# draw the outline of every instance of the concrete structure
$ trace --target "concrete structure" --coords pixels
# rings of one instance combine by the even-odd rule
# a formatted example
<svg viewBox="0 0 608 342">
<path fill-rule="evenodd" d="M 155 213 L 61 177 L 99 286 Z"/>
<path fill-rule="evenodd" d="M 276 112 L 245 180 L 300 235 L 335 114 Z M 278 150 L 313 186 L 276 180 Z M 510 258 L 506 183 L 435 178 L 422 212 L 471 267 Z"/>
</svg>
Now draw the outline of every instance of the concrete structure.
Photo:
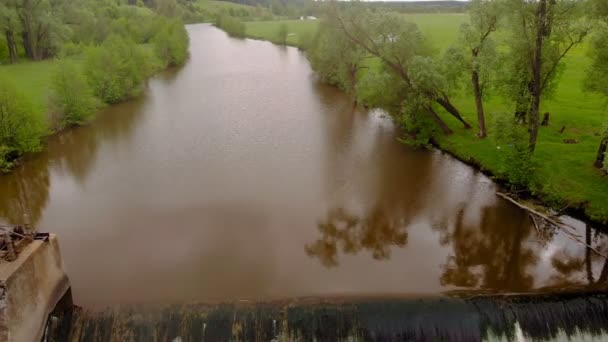
<svg viewBox="0 0 608 342">
<path fill-rule="evenodd" d="M 64 269 L 57 237 L 51 233 L 47 241 L 35 240 L 27 245 L 20 251 L 16 260 L 9 262 L 4 260 L 0 261 L 0 341 L 40 341 L 44 333 L 47 318 L 56 305 L 69 290 L 69 281 Z"/>
</svg>

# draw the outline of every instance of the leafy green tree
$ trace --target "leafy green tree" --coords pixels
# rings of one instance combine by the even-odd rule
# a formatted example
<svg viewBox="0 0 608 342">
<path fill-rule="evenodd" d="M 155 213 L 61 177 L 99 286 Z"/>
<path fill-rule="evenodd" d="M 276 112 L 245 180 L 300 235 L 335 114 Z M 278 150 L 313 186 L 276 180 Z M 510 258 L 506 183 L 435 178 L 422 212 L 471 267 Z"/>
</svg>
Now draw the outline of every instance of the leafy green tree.
<svg viewBox="0 0 608 342">
<path fill-rule="evenodd" d="M 549 95 L 563 66 L 563 59 L 573 47 L 582 43 L 592 27 L 584 15 L 585 2 L 581 1 L 561 0 L 538 0 L 534 1 L 520 0 L 505 0 L 508 7 L 504 10 L 509 14 L 510 34 L 508 43 L 510 59 L 525 62 L 514 65 L 516 69 L 511 71 L 515 74 L 521 75 L 519 83 L 509 85 L 518 92 L 527 95 L 529 106 L 527 110 L 530 152 L 535 150 L 540 124 L 540 113 L 541 99 Z M 523 91 L 521 79 L 528 81 L 528 92 Z"/>
<path fill-rule="evenodd" d="M 41 147 L 41 138 L 47 133 L 46 124 L 44 117 L 35 112 L 29 100 L 16 90 L 9 80 L 5 79 L 0 79 L 0 153 L 3 159 L 1 163 L 5 166 L 18 156 L 24 153 L 38 151 Z"/>
<path fill-rule="evenodd" d="M 188 50 L 189 38 L 183 24 L 177 20 L 171 20 L 163 23 L 163 24 L 156 35 L 153 39 L 153 42 L 156 54 L 160 59 L 164 66 L 175 66 L 183 64 L 186 60 L 188 56 Z"/>
<path fill-rule="evenodd" d="M 113 36 L 108 39 L 100 46 L 89 49 L 85 61 L 85 74 L 89 83 L 93 90 L 94 94 L 104 102 L 109 104 L 116 103 L 129 98 L 138 94 L 142 87 L 144 81 L 151 73 L 153 69 L 151 62 L 155 58 L 148 55 L 142 47 L 136 44 L 131 40 Z"/>
<path fill-rule="evenodd" d="M 604 95 L 608 100 L 608 25 L 603 25 L 593 40 L 591 45 L 590 54 L 592 60 L 592 64 L 588 71 L 585 83 L 585 89 Z M 594 164 L 598 168 L 603 168 L 605 165 L 605 157 L 608 146 L 608 129 L 603 134 Z"/>
<path fill-rule="evenodd" d="M 430 49 L 416 25 L 405 21 L 402 16 L 392 13 L 365 10 L 358 6 L 344 11 L 335 9 L 330 12 L 333 17 L 338 23 L 347 37 L 354 43 L 370 54 L 380 59 L 393 72 L 397 75 L 406 86 L 406 93 L 402 94 L 402 99 L 422 96 L 428 98 L 426 112 L 432 113 L 432 108 L 428 108 L 429 105 L 437 104 L 462 123 L 465 128 L 471 128 L 455 106 L 451 103 L 449 89 L 435 86 L 441 86 L 446 83 L 426 82 L 429 78 L 423 77 L 417 79 L 426 81 L 420 84 L 416 84 L 410 73 L 411 64 L 415 56 L 430 56 Z M 448 126 L 444 122 L 441 126 L 445 133 L 449 135 L 450 131 L 443 128 Z"/>
<path fill-rule="evenodd" d="M 356 97 L 357 89 L 357 85 L 361 71 L 364 67 L 363 60 L 367 54 L 361 47 L 351 41 L 337 25 L 331 21 L 323 20 L 314 42 L 308 51 L 309 59 L 313 68 L 325 82 L 339 87 L 351 95 Z"/>
<path fill-rule="evenodd" d="M 499 113 L 495 115 L 495 129 L 494 127 L 497 150 L 500 157 L 500 171 L 503 176 L 507 178 L 510 184 L 513 189 L 525 189 L 534 184 L 533 175 L 534 170 L 533 155 L 526 141 L 527 130 L 515 122 L 512 116 L 505 114 Z"/>
<path fill-rule="evenodd" d="M 471 83 L 477 112 L 479 130 L 478 137 L 485 138 L 487 134 L 483 101 L 484 94 L 489 85 L 492 73 L 496 66 L 496 50 L 495 45 L 491 37 L 492 33 L 497 30 L 501 12 L 499 2 L 487 0 L 473 0 L 470 5 L 469 14 L 469 22 L 462 25 L 460 35 L 460 45 L 458 49 L 449 49 L 446 54 L 448 58 L 446 65 L 449 71 L 466 69 L 470 76 Z M 451 72 L 458 79 L 461 74 Z M 462 62 L 462 69 L 458 65 Z"/>
<path fill-rule="evenodd" d="M 66 0 L 8 0 L 16 10 L 22 30 L 21 35 L 21 39 L 26 56 L 31 59 L 35 60 L 39 60 L 53 56 L 64 41 L 68 39 L 70 32 L 62 20 L 64 9 L 72 4 Z"/>
<path fill-rule="evenodd" d="M 11 7 L 4 3 L 0 3 L 0 31 L 4 36 L 6 40 L 6 45 L 8 52 L 8 57 L 11 63 L 13 63 L 17 60 L 18 56 L 17 43 L 16 35 L 21 29 L 17 12 L 14 7 Z"/>
<path fill-rule="evenodd" d="M 58 121 L 54 124 L 61 128 L 68 126 L 79 125 L 83 124 L 90 120 L 94 115 L 97 107 L 97 101 L 81 69 L 73 61 L 65 60 L 60 60 L 52 76 L 50 103 L 50 109 Z"/>
<path fill-rule="evenodd" d="M 167 17 L 182 17 L 183 11 L 176 0 L 156 0 L 156 12 L 161 15 Z"/>
<path fill-rule="evenodd" d="M 368 107 L 381 108 L 385 110 L 393 116 L 397 116 L 401 113 L 403 100 L 403 94 L 407 92 L 408 85 L 397 75 L 385 65 L 381 65 L 380 68 L 373 70 L 373 72 L 368 72 L 362 75 L 357 85 L 357 96 L 359 101 Z"/>
</svg>

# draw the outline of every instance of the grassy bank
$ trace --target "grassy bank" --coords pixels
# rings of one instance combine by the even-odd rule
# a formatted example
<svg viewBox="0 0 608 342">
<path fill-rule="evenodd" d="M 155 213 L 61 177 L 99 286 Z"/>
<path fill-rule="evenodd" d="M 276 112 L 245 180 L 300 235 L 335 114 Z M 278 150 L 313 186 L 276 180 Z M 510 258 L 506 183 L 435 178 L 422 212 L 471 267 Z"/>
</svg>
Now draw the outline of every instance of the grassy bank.
<svg viewBox="0 0 608 342">
<path fill-rule="evenodd" d="M 601 96 L 584 92 L 582 88 L 584 74 L 590 62 L 586 56 L 586 46 L 582 45 L 571 52 L 566 59 L 566 67 L 553 97 L 543 102 L 541 112 L 551 112 L 551 124 L 541 129 L 540 136 L 534 159 L 536 167 L 534 176 L 541 186 L 542 190 L 538 195 L 547 204 L 561 209 L 565 207 L 582 209 L 590 219 L 606 223 L 608 219 L 608 180 L 592 165 L 600 140 L 599 135 L 608 117 Z M 498 146 L 493 136 L 492 121 L 495 113 L 513 111 L 512 106 L 497 96 L 489 98 L 486 104 L 489 126 L 489 138 L 481 140 L 475 136 L 476 129 L 466 130 L 457 122 L 448 117 L 444 116 L 455 133 L 448 137 L 443 136 L 438 139 L 439 147 L 466 161 L 471 161 L 492 174 L 498 174 L 500 170 L 501 150 L 509 146 Z M 416 23 L 438 53 L 447 48 L 458 39 L 460 25 L 468 19 L 466 15 L 456 14 L 416 14 L 403 17 Z M 288 30 L 288 44 L 302 48 L 303 36 L 313 35 L 318 26 L 318 21 L 274 21 L 270 22 L 248 22 L 246 28 L 246 36 L 273 41 L 281 23 L 286 23 Z M 476 112 L 472 95 L 464 90 L 453 100 L 457 106 L 470 123 L 476 123 Z M 576 140 L 576 144 L 565 144 L 566 139 Z M 560 133 L 561 127 L 565 127 L 564 133 Z"/>
</svg>

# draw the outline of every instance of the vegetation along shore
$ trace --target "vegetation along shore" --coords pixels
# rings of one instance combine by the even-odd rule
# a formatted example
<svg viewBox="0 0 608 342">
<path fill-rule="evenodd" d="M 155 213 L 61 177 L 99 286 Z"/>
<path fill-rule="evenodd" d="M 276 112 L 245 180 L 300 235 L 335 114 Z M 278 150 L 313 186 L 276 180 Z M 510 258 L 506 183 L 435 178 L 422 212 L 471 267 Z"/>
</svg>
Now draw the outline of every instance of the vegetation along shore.
<svg viewBox="0 0 608 342">
<path fill-rule="evenodd" d="M 199 0 L 116 1 L 112 0 L 44 1 L 9 0 L 0 7 L 0 23 L 4 39 L 0 40 L 0 169 L 8 172 L 21 155 L 42 149 L 44 137 L 63 128 L 88 122 L 100 106 L 116 103 L 138 95 L 146 79 L 163 68 L 184 63 L 187 57 L 188 39 L 183 23 L 210 22 L 234 36 L 262 39 L 303 49 L 320 79 L 342 89 L 359 105 L 385 109 L 402 129 L 402 142 L 418 147 L 435 146 L 491 174 L 521 197 L 531 196 L 556 209 L 579 211 L 595 222 L 608 223 L 608 180 L 605 154 L 608 143 L 606 104 L 608 91 L 608 5 L 602 0 L 561 1 L 479 0 L 431 8 L 434 13 L 425 13 L 424 7 L 376 3 L 248 1 L 241 3 Z"/>
<path fill-rule="evenodd" d="M 322 80 L 348 92 L 359 105 L 384 108 L 403 129 L 403 142 L 417 146 L 433 145 L 490 174 L 520 198 L 535 198 L 558 211 L 581 214 L 591 220 L 604 224 L 608 222 L 608 186 L 605 157 L 608 138 L 606 107 L 608 91 L 608 54 L 607 31 L 608 5 L 601 1 L 538 2 L 530 3 L 514 0 L 498 1 L 471 1 L 465 13 L 405 13 L 384 9 L 374 4 L 325 4 L 314 13 L 320 20 L 251 21 L 243 23 L 244 29 L 240 35 L 295 46 L 306 51 L 313 68 Z"/>
</svg>

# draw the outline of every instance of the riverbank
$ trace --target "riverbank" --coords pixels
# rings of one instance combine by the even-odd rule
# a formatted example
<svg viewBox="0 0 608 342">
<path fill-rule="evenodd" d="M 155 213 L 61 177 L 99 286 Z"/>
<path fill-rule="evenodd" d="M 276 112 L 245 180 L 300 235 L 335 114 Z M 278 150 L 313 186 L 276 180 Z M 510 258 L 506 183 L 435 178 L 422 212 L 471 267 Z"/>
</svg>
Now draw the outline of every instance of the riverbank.
<svg viewBox="0 0 608 342">
<path fill-rule="evenodd" d="M 141 94 L 149 78 L 167 68 L 183 65 L 188 57 L 188 36 L 183 23 L 178 19 L 167 18 L 145 9 L 127 6 L 124 18 L 145 20 L 145 24 L 150 26 L 145 32 L 132 30 L 127 32 L 108 34 L 103 40 L 89 43 L 75 42 L 65 43 L 56 55 L 43 61 L 26 61 L 0 66 L 2 78 L 0 85 L 0 126 L 4 128 L 0 134 L 0 172 L 10 172 L 25 154 L 42 150 L 49 136 L 74 127 L 88 124 L 103 107 L 133 99 Z M 136 13 L 143 10 L 143 16 Z"/>
<path fill-rule="evenodd" d="M 566 68 L 552 98 L 543 102 L 541 112 L 551 112 L 551 121 L 549 126 L 541 128 L 537 150 L 534 156 L 534 176 L 539 189 L 529 189 L 529 195 L 540 200 L 546 205 L 560 211 L 572 213 L 599 224 L 608 224 L 608 182 L 601 171 L 593 167 L 596 153 L 606 116 L 601 96 L 583 92 L 584 71 L 589 64 L 586 54 L 587 46 L 583 45 L 573 50 L 566 58 Z M 508 103 L 495 95 L 486 102 L 489 126 L 489 136 L 484 140 L 476 138 L 477 129 L 463 129 L 461 125 L 444 113 L 440 113 L 455 133 L 450 136 L 439 136 L 436 140 L 436 147 L 485 172 L 499 182 L 504 180 L 501 176 L 501 147 L 494 138 L 494 113 L 510 112 Z M 460 25 L 467 20 L 467 15 L 439 14 L 403 15 L 408 20 L 416 23 L 438 52 L 446 49 L 457 40 Z M 319 21 L 294 21 L 246 22 L 246 36 L 276 42 L 276 33 L 281 23 L 288 27 L 287 44 L 306 51 L 306 43 L 318 27 Z M 473 126 L 476 126 L 476 114 L 473 98 L 464 88 L 454 99 L 454 103 Z"/>
</svg>

